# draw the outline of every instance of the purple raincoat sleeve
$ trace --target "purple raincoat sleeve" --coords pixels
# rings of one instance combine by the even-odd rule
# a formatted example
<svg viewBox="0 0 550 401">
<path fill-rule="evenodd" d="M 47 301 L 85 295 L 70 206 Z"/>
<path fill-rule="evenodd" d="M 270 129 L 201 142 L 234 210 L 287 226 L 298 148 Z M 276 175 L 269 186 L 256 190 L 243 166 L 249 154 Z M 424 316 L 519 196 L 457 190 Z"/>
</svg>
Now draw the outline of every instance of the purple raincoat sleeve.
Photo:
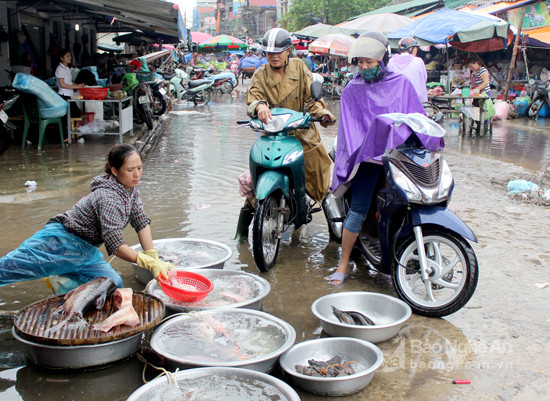
<svg viewBox="0 0 550 401">
<path fill-rule="evenodd" d="M 404 124 L 395 126 L 391 120 L 382 118 L 375 119 L 380 115 L 390 113 L 419 113 L 426 115 L 422 104 L 414 88 L 408 79 L 402 75 L 392 72 L 387 72 L 382 80 L 372 83 L 366 83 L 358 74 L 346 86 L 341 96 L 341 106 L 335 164 L 331 190 L 336 191 L 338 187 L 350 179 L 350 175 L 355 165 L 383 154 L 386 149 L 393 148 L 403 143 L 413 131 Z"/>
</svg>

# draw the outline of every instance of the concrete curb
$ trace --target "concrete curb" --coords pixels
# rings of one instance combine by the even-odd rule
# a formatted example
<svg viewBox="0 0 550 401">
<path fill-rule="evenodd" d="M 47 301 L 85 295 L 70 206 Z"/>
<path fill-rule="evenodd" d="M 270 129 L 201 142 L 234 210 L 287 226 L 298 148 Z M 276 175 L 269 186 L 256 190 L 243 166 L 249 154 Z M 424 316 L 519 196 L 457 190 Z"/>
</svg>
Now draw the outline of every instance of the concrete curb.
<svg viewBox="0 0 550 401">
<path fill-rule="evenodd" d="M 142 155 L 143 158 L 146 158 L 160 136 L 162 132 L 162 128 L 166 125 L 166 123 L 169 119 L 164 115 L 154 122 L 153 130 L 141 129 L 142 133 L 132 136 L 129 142 L 130 143 L 135 146 Z M 142 127 L 146 127 L 143 124 Z"/>
</svg>

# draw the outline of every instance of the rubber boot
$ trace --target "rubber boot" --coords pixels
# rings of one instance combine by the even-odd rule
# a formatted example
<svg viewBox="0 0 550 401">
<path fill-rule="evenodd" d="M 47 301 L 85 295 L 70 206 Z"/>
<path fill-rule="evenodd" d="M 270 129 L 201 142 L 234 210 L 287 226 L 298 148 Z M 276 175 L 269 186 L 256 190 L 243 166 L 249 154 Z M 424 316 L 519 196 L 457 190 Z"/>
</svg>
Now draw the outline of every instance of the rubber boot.
<svg viewBox="0 0 550 401">
<path fill-rule="evenodd" d="M 241 242 L 248 240 L 249 226 L 253 219 L 254 215 L 254 208 L 249 200 L 247 199 L 243 207 L 241 208 L 239 216 L 235 238 L 233 238 L 239 242 Z"/>
</svg>

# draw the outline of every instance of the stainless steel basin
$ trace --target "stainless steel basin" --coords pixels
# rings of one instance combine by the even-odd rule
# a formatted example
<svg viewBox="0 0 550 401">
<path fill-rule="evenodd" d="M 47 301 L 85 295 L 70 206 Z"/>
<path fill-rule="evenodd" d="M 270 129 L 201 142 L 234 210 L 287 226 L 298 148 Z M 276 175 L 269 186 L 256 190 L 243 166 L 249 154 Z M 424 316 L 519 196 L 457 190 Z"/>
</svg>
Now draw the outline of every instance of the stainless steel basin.
<svg viewBox="0 0 550 401">
<path fill-rule="evenodd" d="M 316 300 L 311 307 L 313 314 L 320 319 L 323 330 L 330 336 L 345 337 L 353 337 L 376 343 L 388 340 L 397 334 L 404 322 L 408 320 L 412 313 L 411 308 L 401 300 L 387 295 L 368 292 L 339 292 L 324 296 Z M 340 322 L 333 313 L 332 305 L 341 310 L 362 312 L 376 323 L 372 326 L 364 326 L 345 324 Z"/>
</svg>

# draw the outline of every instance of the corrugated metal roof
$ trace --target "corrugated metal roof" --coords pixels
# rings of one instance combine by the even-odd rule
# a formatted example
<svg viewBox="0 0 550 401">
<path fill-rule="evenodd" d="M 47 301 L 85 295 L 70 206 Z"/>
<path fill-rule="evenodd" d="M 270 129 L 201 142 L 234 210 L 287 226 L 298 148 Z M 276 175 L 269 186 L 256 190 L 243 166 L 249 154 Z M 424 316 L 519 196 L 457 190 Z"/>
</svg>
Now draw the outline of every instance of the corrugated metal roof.
<svg viewBox="0 0 550 401">
<path fill-rule="evenodd" d="M 95 20 L 100 31 L 110 31 L 109 26 L 114 32 L 116 26 L 120 26 L 147 31 L 178 38 L 177 15 L 178 11 L 173 8 L 173 4 L 162 0 L 116 0 L 112 1 L 102 0 L 50 0 L 43 2 L 39 2 L 32 0 L 15 0 L 17 7 L 27 7 L 36 9 L 38 12 L 45 13 L 53 17 L 60 16 L 64 18 L 76 17 L 83 14 L 88 15 Z M 116 17 L 115 22 L 111 25 L 112 17 Z"/>
</svg>

